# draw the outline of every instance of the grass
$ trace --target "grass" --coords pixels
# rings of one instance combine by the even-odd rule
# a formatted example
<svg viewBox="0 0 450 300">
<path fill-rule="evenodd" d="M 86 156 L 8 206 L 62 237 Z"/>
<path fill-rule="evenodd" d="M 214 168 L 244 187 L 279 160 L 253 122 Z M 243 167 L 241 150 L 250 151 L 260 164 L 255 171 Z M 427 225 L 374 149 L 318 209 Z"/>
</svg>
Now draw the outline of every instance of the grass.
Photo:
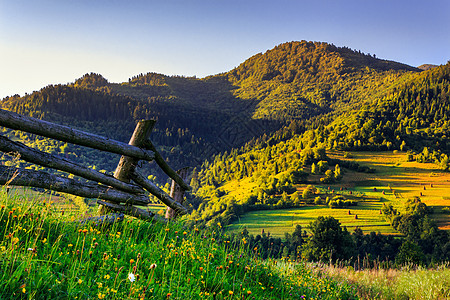
<svg viewBox="0 0 450 300">
<path fill-rule="evenodd" d="M 298 208 L 255 211 L 247 213 L 237 221 L 227 227 L 228 230 L 236 232 L 246 227 L 250 234 L 260 234 L 262 229 L 276 237 L 284 237 L 285 232 L 292 233 L 299 223 L 306 231 L 309 224 L 320 216 L 332 216 L 340 220 L 341 224 L 347 227 L 348 231 L 353 231 L 357 227 L 361 228 L 366 234 L 372 231 L 390 234 L 395 234 L 395 232 L 378 212 L 381 207 L 381 203 L 365 202 L 354 207 L 343 209 L 331 209 L 326 206 L 307 206 Z M 356 214 L 359 219 L 354 219 Z M 347 215 L 350 210 L 351 215 Z"/>
<path fill-rule="evenodd" d="M 347 268 L 337 267 L 332 265 L 308 264 L 308 268 L 312 271 L 315 277 L 319 278 L 323 277 L 332 278 L 337 281 L 355 286 L 360 299 L 444 299 L 450 299 L 450 270 L 446 264 L 433 269 L 410 268 L 406 268 L 402 270 L 394 269 L 367 269 L 359 271 L 354 271 L 352 267 Z"/>
<path fill-rule="evenodd" d="M 222 235 L 220 225 L 205 231 L 194 228 L 190 230 L 184 228 L 182 220 L 165 224 L 144 222 L 131 218 L 108 226 L 77 222 L 81 211 L 62 212 L 59 207 L 60 203 L 52 203 L 37 197 L 31 199 L 20 194 L 6 193 L 3 189 L 0 194 L 0 289 L 0 299 L 304 299 L 356 299 L 356 290 L 349 285 L 326 278 L 315 279 L 304 265 L 286 264 L 271 260 L 264 261 L 260 259 L 257 249 L 250 249 L 243 243 L 236 248 L 232 248 L 230 242 Z"/>
<path fill-rule="evenodd" d="M 344 209 L 330 209 L 324 206 L 310 206 L 288 209 L 281 209 L 266 211 L 255 211 L 244 214 L 239 220 L 227 227 L 230 231 L 238 231 L 245 227 L 254 235 L 260 234 L 262 229 L 269 232 L 274 236 L 283 237 L 285 232 L 291 233 L 299 223 L 305 229 L 310 222 L 320 216 L 332 216 L 338 220 L 351 231 L 357 226 L 367 233 L 373 231 L 385 234 L 397 234 L 379 213 L 382 203 L 390 203 L 397 209 L 403 209 L 404 201 L 415 196 L 419 196 L 423 202 L 434 210 L 433 217 L 441 230 L 450 230 L 450 215 L 441 209 L 450 205 L 450 173 L 441 171 L 436 164 L 411 162 L 406 161 L 406 153 L 398 152 L 351 152 L 351 158 L 344 158 L 343 152 L 335 151 L 328 154 L 332 158 L 354 161 L 364 166 L 368 166 L 376 169 L 375 173 L 362 173 L 346 170 L 341 182 L 325 186 L 315 185 L 325 190 L 329 189 L 338 191 L 344 187 L 356 194 L 363 195 L 363 199 L 359 199 L 358 206 Z M 235 196 L 249 194 L 254 187 L 254 183 L 245 181 L 240 182 L 237 181 L 223 187 Z M 307 185 L 296 185 L 297 191 L 302 191 Z M 317 179 L 321 176 L 313 176 L 309 179 Z M 348 198 L 348 193 L 341 192 Z M 352 215 L 347 215 L 350 208 Z M 356 213 L 358 219 L 353 218 Z M 322 194 L 322 199 L 326 196 Z"/>
</svg>

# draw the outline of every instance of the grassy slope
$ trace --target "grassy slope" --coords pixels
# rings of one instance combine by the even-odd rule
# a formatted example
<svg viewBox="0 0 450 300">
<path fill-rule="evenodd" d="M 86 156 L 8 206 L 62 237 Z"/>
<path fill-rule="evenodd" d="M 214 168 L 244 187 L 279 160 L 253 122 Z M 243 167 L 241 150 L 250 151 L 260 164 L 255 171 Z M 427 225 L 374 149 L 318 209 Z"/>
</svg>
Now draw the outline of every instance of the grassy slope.
<svg viewBox="0 0 450 300">
<path fill-rule="evenodd" d="M 270 232 L 273 236 L 283 237 L 285 232 L 292 232 L 297 224 L 305 227 L 319 216 L 332 216 L 336 218 L 351 231 L 357 226 L 367 233 L 372 231 L 390 234 L 396 234 L 379 212 L 382 204 L 390 202 L 397 208 L 402 209 L 404 200 L 422 194 L 421 198 L 424 203 L 434 208 L 433 216 L 441 229 L 450 229 L 450 216 L 441 212 L 442 207 L 450 206 L 450 174 L 439 170 L 435 164 L 428 163 L 406 162 L 406 153 L 378 152 L 352 152 L 353 160 L 361 164 L 375 168 L 377 172 L 373 174 L 359 173 L 351 171 L 346 172 L 341 183 L 329 186 L 337 191 L 342 187 L 365 194 L 365 201 L 358 203 L 358 206 L 345 209 L 331 209 L 325 206 L 307 206 L 298 208 L 263 211 L 256 211 L 245 214 L 239 221 L 230 225 L 228 229 L 232 231 L 241 230 L 244 226 L 254 235 L 261 233 L 262 228 Z M 237 196 L 247 193 L 252 184 L 248 182 L 232 182 L 223 187 L 232 191 Z M 329 155 L 335 158 L 344 159 L 343 154 L 339 152 L 334 152 Z M 306 185 L 300 185 L 296 188 L 301 191 Z M 348 192 L 340 192 L 348 197 Z M 358 214 L 358 220 L 353 216 Z M 347 214 L 350 209 L 351 215 Z"/>
<path fill-rule="evenodd" d="M 31 199 L 20 194 L 6 193 L 2 190 L 0 196 L 0 299 L 196 299 L 345 299 L 356 299 L 355 289 L 346 284 L 341 284 L 329 279 L 312 277 L 311 272 L 301 264 L 281 264 L 275 261 L 260 261 L 257 249 L 250 249 L 243 242 L 234 249 L 221 233 L 220 226 L 207 231 L 194 230 L 188 231 L 179 221 L 168 224 L 152 224 L 129 218 L 123 222 L 107 227 L 86 223 L 72 222 L 79 217 L 78 212 L 61 214 L 62 201 L 52 204 L 39 198 Z"/>
</svg>

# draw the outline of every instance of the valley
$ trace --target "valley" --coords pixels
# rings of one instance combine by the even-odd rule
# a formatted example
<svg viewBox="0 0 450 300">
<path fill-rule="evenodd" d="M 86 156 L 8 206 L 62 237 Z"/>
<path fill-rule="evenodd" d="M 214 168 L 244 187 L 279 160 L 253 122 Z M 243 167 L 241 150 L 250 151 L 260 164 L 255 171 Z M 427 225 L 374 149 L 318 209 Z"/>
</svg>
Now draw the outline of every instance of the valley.
<svg viewBox="0 0 450 300">
<path fill-rule="evenodd" d="M 296 191 L 303 191 L 308 184 L 313 184 L 321 191 L 327 192 L 314 195 L 324 198 L 329 195 L 329 187 L 347 198 L 352 199 L 350 192 L 360 195 L 357 206 L 346 208 L 330 208 L 326 205 L 303 204 L 306 206 L 287 209 L 277 209 L 246 212 L 226 228 L 231 232 L 241 231 L 244 227 L 253 235 L 261 234 L 262 230 L 269 232 L 273 236 L 283 238 L 285 232 L 293 232 L 297 224 L 307 230 L 309 223 L 319 216 L 331 216 L 337 219 L 351 232 L 357 227 L 362 229 L 364 233 L 377 232 L 398 235 L 380 212 L 383 203 L 390 203 L 395 207 L 401 209 L 405 200 L 417 196 L 428 206 L 433 208 L 433 218 L 442 230 L 450 230 L 450 214 L 441 210 L 450 205 L 450 186 L 450 174 L 439 169 L 435 164 L 427 163 L 408 162 L 405 153 L 379 152 L 350 152 L 351 158 L 344 158 L 344 153 L 335 151 L 328 155 L 332 158 L 338 158 L 344 160 L 350 160 L 375 169 L 375 173 L 368 174 L 351 171 L 346 171 L 340 183 L 324 186 L 319 182 L 318 177 L 311 176 L 310 183 L 295 185 Z M 223 187 L 233 190 L 233 195 L 245 196 L 245 191 L 252 188 L 244 182 Z M 281 194 L 275 197 L 281 198 Z M 344 192 L 339 190 L 345 188 Z"/>
</svg>

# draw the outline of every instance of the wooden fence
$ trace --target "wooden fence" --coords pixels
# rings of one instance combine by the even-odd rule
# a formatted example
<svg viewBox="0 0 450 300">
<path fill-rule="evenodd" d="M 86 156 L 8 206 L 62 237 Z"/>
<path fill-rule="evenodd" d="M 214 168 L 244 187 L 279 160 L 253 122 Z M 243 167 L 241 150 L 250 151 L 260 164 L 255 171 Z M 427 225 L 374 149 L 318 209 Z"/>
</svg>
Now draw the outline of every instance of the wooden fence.
<svg viewBox="0 0 450 300">
<path fill-rule="evenodd" d="M 87 198 L 97 198 L 100 205 L 99 213 L 104 214 L 111 210 L 126 214 L 146 220 L 163 220 L 165 219 L 148 210 L 137 207 L 149 204 L 149 198 L 145 191 L 150 193 L 167 205 L 166 218 L 172 218 L 178 215 L 188 213 L 182 203 L 184 191 L 189 190 L 189 185 L 185 182 L 189 173 L 186 168 L 176 172 L 170 168 L 148 138 L 156 121 L 150 120 L 140 121 L 137 125 L 129 143 L 124 143 L 68 127 L 25 116 L 12 112 L 0 109 L 0 125 L 11 129 L 18 130 L 78 145 L 122 155 L 113 176 L 107 175 L 58 156 L 39 151 L 0 135 L 0 151 L 19 154 L 22 160 L 42 166 L 66 172 L 90 180 L 86 183 L 72 178 L 64 177 L 41 171 L 35 171 L 22 168 L 0 166 L 0 184 L 36 187 L 67 193 Z M 137 171 L 136 167 L 140 161 L 154 161 L 173 181 L 170 195 L 164 191 Z"/>
</svg>

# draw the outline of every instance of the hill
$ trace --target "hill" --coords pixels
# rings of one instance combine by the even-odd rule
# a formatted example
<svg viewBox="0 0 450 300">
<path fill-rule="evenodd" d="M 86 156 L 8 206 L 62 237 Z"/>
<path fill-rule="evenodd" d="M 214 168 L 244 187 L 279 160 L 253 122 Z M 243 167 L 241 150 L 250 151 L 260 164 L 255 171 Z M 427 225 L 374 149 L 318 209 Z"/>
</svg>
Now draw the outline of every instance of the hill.
<svg viewBox="0 0 450 300">
<path fill-rule="evenodd" d="M 123 83 L 110 83 L 99 74 L 86 74 L 72 84 L 49 86 L 29 95 L 6 97 L 0 103 L 1 108 L 68 125 L 123 141 L 127 141 L 138 119 L 154 119 L 158 121 L 151 137 L 174 168 L 200 165 L 205 158 L 209 158 L 218 153 L 242 146 L 254 138 L 272 133 L 295 120 L 297 129 L 330 114 L 339 114 L 374 98 L 394 84 L 397 79 L 419 70 L 403 64 L 378 59 L 370 55 L 324 43 L 302 41 L 282 44 L 263 54 L 257 54 L 229 72 L 200 79 L 150 73 L 137 75 Z M 90 153 L 82 149 L 44 140 L 38 140 L 17 132 L 15 137 L 53 153 L 61 153 L 87 165 L 95 166 L 100 169 L 113 170 L 118 159 L 99 153 Z M 167 179 L 157 178 L 163 183 Z"/>
<path fill-rule="evenodd" d="M 438 65 L 430 64 L 423 64 L 417 67 L 417 68 L 425 71 L 433 68 L 438 67 Z"/>
</svg>

